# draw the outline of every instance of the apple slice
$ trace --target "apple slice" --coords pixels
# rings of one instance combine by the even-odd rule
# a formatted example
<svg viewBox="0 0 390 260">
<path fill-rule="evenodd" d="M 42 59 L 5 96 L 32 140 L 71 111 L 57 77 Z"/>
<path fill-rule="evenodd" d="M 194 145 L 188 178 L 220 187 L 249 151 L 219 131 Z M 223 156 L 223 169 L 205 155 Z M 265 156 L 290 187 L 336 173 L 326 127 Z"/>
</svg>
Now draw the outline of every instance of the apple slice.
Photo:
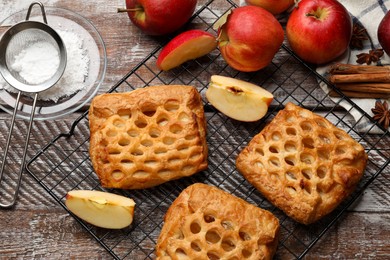
<svg viewBox="0 0 390 260">
<path fill-rule="evenodd" d="M 217 48 L 217 41 L 215 36 L 208 32 L 202 30 L 194 29 L 182 33 L 173 38 L 162 50 L 159 55 L 157 61 L 157 66 L 162 70 L 166 71 L 176 67 L 182 64 L 187 61 L 198 58 L 207 54 Z"/>
<path fill-rule="evenodd" d="M 270 105 L 273 99 L 272 93 L 254 84 L 238 79 L 216 75 L 212 75 L 210 83 L 206 92 L 206 96 L 208 100 L 214 107 L 227 116 L 240 121 L 251 122 L 261 119 L 267 113 L 269 105 Z"/>
<path fill-rule="evenodd" d="M 77 216 L 89 223 L 99 227 L 111 229 L 120 229 L 128 226 L 132 223 L 133 219 L 135 203 L 132 199 L 126 197 L 111 193 L 93 190 L 72 190 L 67 193 L 65 203 L 68 209 Z"/>
</svg>

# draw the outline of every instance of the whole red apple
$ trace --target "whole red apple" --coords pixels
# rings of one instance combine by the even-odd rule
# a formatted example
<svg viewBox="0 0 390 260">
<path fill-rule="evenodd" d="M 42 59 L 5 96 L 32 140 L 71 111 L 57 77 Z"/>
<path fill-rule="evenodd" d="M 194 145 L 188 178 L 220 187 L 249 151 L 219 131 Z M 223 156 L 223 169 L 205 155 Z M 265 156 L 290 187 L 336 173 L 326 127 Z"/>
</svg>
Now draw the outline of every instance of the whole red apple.
<svg viewBox="0 0 390 260">
<path fill-rule="evenodd" d="M 377 34 L 379 42 L 382 47 L 387 54 L 388 55 L 390 56 L 390 13 L 388 10 L 385 16 L 384 16 L 379 25 L 378 28 Z"/>
<path fill-rule="evenodd" d="M 152 35 L 162 35 L 171 33 L 182 27 L 190 18 L 195 10 L 197 4 L 197 0 L 126 0 L 126 9 L 118 9 L 119 12 L 127 12 L 130 19 L 134 24 L 147 34 Z"/>
<path fill-rule="evenodd" d="M 286 26 L 286 33 L 289 44 L 292 50 L 302 59 L 307 62 L 315 64 L 324 64 L 329 62 L 340 56 L 347 50 L 352 34 L 352 20 L 346 8 L 336 0 L 301 0 L 291 13 Z"/>
<path fill-rule="evenodd" d="M 267 10 L 273 14 L 275 14 L 273 15 L 279 14 L 285 11 L 294 4 L 295 0 L 245 0 L 245 1 L 248 5 L 252 5 L 261 7 Z"/>
<path fill-rule="evenodd" d="M 225 23 L 219 28 L 218 39 L 218 46 L 225 61 L 234 69 L 245 72 L 257 71 L 267 66 L 271 61 L 281 46 L 284 39 L 284 34 L 282 26 L 272 14 L 263 8 L 254 6 L 243 6 L 235 9 L 228 15 Z"/>
</svg>

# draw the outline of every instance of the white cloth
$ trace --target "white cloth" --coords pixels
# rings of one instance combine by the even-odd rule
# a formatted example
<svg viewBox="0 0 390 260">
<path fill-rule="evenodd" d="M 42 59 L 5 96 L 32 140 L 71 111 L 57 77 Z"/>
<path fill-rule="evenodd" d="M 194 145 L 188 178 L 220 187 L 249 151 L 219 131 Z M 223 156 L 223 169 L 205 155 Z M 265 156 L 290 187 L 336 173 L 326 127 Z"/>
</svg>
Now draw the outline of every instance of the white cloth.
<svg viewBox="0 0 390 260">
<path fill-rule="evenodd" d="M 347 9 L 353 17 L 354 21 L 358 20 L 366 29 L 371 40 L 365 41 L 364 50 L 349 50 L 346 54 L 330 64 L 325 65 L 317 68 L 317 72 L 326 77 L 330 65 L 338 62 L 345 63 L 356 64 L 356 55 L 363 52 L 368 53 L 368 51 L 372 49 L 381 48 L 378 41 L 377 34 L 377 29 L 380 22 L 386 13 L 390 8 L 390 0 L 339 0 Z M 356 121 L 356 130 L 362 132 L 379 133 L 383 132 L 376 127 L 373 127 L 371 122 L 366 118 L 364 118 L 360 112 L 355 109 L 353 109 L 350 103 L 338 98 L 333 98 L 333 100 L 342 106 L 353 116 Z M 369 115 L 372 115 L 371 109 L 375 106 L 376 99 L 360 99 L 356 98 L 351 100 Z M 383 55 L 379 63 L 383 65 L 390 65 L 390 57 L 386 54 Z M 321 85 L 325 92 L 329 92 L 327 86 Z"/>
</svg>

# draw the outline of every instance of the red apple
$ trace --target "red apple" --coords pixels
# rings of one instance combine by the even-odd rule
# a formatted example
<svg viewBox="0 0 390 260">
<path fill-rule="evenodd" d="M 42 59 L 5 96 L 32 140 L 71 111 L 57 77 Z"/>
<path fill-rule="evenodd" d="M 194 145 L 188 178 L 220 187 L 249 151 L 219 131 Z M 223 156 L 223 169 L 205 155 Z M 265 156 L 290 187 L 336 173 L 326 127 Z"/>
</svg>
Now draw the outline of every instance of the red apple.
<svg viewBox="0 0 390 260">
<path fill-rule="evenodd" d="M 286 33 L 289 44 L 292 50 L 302 59 L 307 62 L 315 64 L 325 64 L 335 59 L 341 55 L 347 50 L 352 34 L 352 20 L 346 8 L 336 0 L 301 0 L 291 13 L 286 26 Z"/>
<path fill-rule="evenodd" d="M 182 33 L 173 38 L 162 50 L 159 55 L 157 61 L 157 66 L 162 70 L 169 70 L 182 64 L 187 61 L 198 58 L 207 54 L 217 48 L 217 41 L 215 36 L 205 31 L 201 30 L 194 29 Z"/>
<path fill-rule="evenodd" d="M 269 12 L 261 7 L 251 6 L 243 6 L 235 9 L 228 15 L 225 23 L 223 23 L 219 29 L 218 42 L 218 46 L 225 61 L 234 69 L 245 72 L 257 71 L 265 67 L 270 63 L 282 44 L 284 37 L 283 28 L 274 16 Z"/>
<path fill-rule="evenodd" d="M 379 42 L 386 53 L 390 56 L 390 13 L 388 10 L 385 16 L 384 16 L 379 25 L 378 28 L 377 34 Z"/>
<path fill-rule="evenodd" d="M 275 15 L 278 14 L 282 13 L 285 11 L 294 4 L 295 0 L 245 0 L 245 1 L 248 5 L 252 5 L 261 7 L 267 10 L 273 14 Z"/>
<path fill-rule="evenodd" d="M 134 24 L 147 34 L 152 35 L 162 35 L 171 33 L 182 27 L 191 17 L 197 5 L 197 0 L 126 0 L 126 9 L 118 9 L 118 12 L 127 12 L 130 19 Z"/>
</svg>

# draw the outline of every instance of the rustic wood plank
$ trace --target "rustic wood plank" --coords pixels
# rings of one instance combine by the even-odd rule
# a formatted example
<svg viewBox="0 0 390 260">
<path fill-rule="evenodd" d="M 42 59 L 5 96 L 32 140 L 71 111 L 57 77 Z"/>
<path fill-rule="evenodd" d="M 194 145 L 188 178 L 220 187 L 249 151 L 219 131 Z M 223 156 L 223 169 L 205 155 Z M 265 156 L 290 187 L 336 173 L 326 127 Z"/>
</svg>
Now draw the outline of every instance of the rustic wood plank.
<svg viewBox="0 0 390 260">
<path fill-rule="evenodd" d="M 314 247 L 307 256 L 306 259 L 388 259 L 390 255 L 390 250 L 388 238 L 390 235 L 390 228 L 388 224 L 390 220 L 390 213 L 383 214 L 379 215 L 371 212 L 363 213 L 357 213 L 351 212 L 347 214 L 333 227 L 326 234 Z"/>
<path fill-rule="evenodd" d="M 16 259 L 26 258 L 43 259 L 110 259 L 109 255 L 103 247 L 99 246 L 95 240 L 80 227 L 62 208 L 54 207 L 35 207 L 33 211 L 31 207 L 17 207 L 12 211 L 3 211 L 0 215 L 1 228 L 0 255 L 0 259 L 7 259 L 11 258 Z"/>
<path fill-rule="evenodd" d="M 1 232 L 0 251 L 1 257 L 22 258 L 44 258 L 57 259 L 61 258 L 86 259 L 109 259 L 108 253 L 93 240 L 63 209 L 56 207 L 42 207 L 33 209 L 17 207 L 15 211 L 4 211 L 0 214 Z M 390 229 L 387 224 L 390 220 L 390 214 L 362 213 L 349 212 L 321 239 L 307 255 L 305 259 L 387 259 L 390 254 L 388 240 Z M 282 254 L 279 259 L 286 259 Z"/>
</svg>

